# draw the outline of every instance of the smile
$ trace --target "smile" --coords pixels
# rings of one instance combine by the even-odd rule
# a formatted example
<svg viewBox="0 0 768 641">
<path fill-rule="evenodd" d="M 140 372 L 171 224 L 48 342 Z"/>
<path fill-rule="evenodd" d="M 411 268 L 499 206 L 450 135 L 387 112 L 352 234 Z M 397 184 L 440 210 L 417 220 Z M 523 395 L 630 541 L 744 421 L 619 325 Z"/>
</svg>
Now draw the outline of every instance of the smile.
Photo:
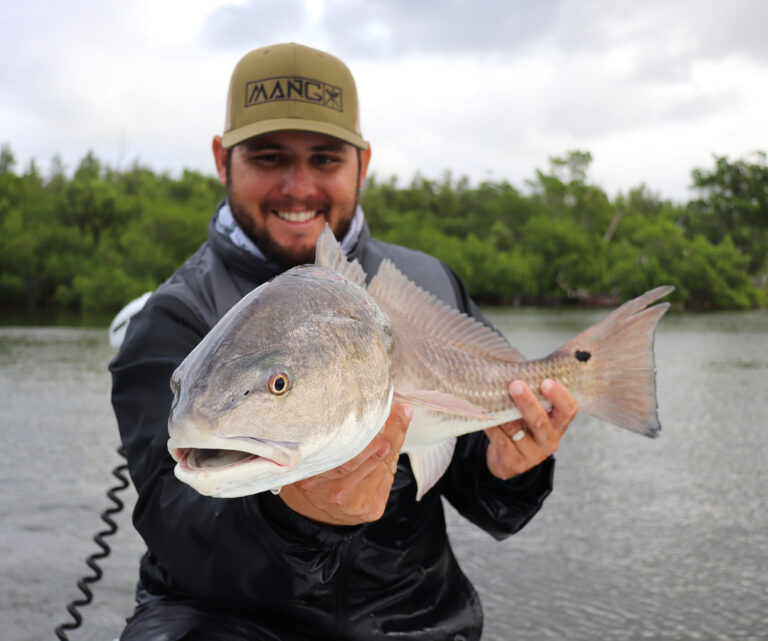
<svg viewBox="0 0 768 641">
<path fill-rule="evenodd" d="M 273 211 L 280 218 L 289 222 L 300 223 L 308 221 L 318 215 L 319 211 L 315 210 L 312 211 L 294 212 L 282 211 Z"/>
</svg>

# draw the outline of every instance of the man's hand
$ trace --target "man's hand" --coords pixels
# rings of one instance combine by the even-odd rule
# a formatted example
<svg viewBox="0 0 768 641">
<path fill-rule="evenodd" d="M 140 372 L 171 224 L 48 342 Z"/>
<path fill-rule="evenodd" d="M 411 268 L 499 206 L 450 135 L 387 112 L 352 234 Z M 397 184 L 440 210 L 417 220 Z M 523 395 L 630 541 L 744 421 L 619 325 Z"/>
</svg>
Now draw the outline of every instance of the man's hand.
<svg viewBox="0 0 768 641">
<path fill-rule="evenodd" d="M 541 393 L 552 402 L 553 406 L 549 412 L 545 410 L 529 387 L 521 381 L 513 381 L 509 387 L 509 393 L 521 412 L 522 418 L 507 424 L 493 427 L 485 430 L 490 441 L 487 451 L 486 458 L 489 469 L 494 476 L 505 480 L 529 470 L 543 461 L 557 450 L 561 438 L 577 413 L 578 407 L 577 403 L 566 387 L 557 382 L 547 379 L 541 385 Z"/>
<path fill-rule="evenodd" d="M 393 402 L 390 414 L 385 424 L 373 440 L 357 457 L 338 467 L 326 472 L 283 487 L 279 495 L 291 509 L 313 520 L 336 525 L 354 525 L 377 520 L 384 512 L 396 471 L 398 458 L 413 411 L 411 407 L 398 402 Z"/>
</svg>

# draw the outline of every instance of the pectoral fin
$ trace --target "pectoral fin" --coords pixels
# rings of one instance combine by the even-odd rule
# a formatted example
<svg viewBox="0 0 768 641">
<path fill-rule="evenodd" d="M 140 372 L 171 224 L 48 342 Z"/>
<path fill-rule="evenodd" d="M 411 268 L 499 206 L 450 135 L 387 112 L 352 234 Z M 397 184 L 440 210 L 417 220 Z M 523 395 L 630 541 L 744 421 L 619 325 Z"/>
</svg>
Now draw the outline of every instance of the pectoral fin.
<svg viewBox="0 0 768 641">
<path fill-rule="evenodd" d="M 403 393 L 394 391 L 394 399 L 413 405 L 423 406 L 434 410 L 469 418 L 484 419 L 488 419 L 487 410 L 468 401 L 458 398 L 446 393 L 432 390 L 419 390 L 411 392 Z"/>
<path fill-rule="evenodd" d="M 456 442 L 455 437 L 430 446 L 415 448 L 407 453 L 417 484 L 416 500 L 419 501 L 435 484 L 445 472 L 451 461 Z"/>
</svg>

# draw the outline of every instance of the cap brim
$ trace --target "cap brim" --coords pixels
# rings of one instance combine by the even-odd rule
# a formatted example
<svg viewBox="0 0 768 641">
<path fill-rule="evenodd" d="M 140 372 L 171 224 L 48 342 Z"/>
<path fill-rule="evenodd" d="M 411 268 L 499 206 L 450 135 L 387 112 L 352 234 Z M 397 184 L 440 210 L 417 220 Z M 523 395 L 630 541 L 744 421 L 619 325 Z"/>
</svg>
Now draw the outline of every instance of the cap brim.
<svg viewBox="0 0 768 641">
<path fill-rule="evenodd" d="M 278 131 L 305 131 L 327 135 L 341 140 L 361 149 L 367 149 L 368 145 L 362 137 L 346 129 L 332 124 L 310 120 L 291 118 L 284 118 L 255 122 L 224 133 L 222 137 L 222 147 L 228 148 L 253 137 Z"/>
</svg>

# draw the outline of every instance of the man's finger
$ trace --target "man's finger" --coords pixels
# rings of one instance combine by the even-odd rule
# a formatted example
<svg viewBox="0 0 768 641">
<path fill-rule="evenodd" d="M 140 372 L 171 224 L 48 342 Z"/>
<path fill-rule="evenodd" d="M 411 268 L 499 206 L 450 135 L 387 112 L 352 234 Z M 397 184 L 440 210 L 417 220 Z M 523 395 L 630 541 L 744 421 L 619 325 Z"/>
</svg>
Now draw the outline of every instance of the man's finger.
<svg viewBox="0 0 768 641">
<path fill-rule="evenodd" d="M 393 448 L 399 452 L 405 439 L 406 433 L 413 415 L 413 407 L 399 402 L 392 404 L 390 415 L 384 427 L 385 433 L 389 438 Z"/>
<path fill-rule="evenodd" d="M 520 411 L 528 432 L 535 441 L 543 445 L 547 444 L 554 435 L 549 415 L 531 389 L 521 381 L 513 381 L 509 386 L 509 392 Z"/>
<path fill-rule="evenodd" d="M 353 474 L 364 474 L 368 472 L 382 461 L 388 455 L 392 448 L 390 441 L 383 435 L 383 428 L 362 452 L 352 459 L 329 471 L 334 478 L 339 478 Z"/>
<path fill-rule="evenodd" d="M 549 414 L 551 423 L 554 429 L 564 432 L 574 419 L 578 411 L 578 403 L 566 387 L 557 381 L 546 379 L 541 386 L 541 392 L 552 402 L 553 407 Z"/>
<path fill-rule="evenodd" d="M 334 478 L 339 478 L 352 473 L 369 471 L 388 456 L 390 452 L 394 450 L 398 452 L 402 446 L 408 426 L 413 414 L 413 407 L 397 402 L 393 402 L 389 416 L 379 432 L 363 451 L 352 459 L 328 472 Z"/>
<path fill-rule="evenodd" d="M 363 451 L 352 459 L 329 471 L 298 482 L 308 488 L 343 479 L 344 485 L 339 491 L 343 494 L 347 486 L 351 488 L 363 481 L 367 476 L 375 472 L 378 466 L 391 458 L 396 463 L 413 411 L 411 407 L 400 403 L 393 403 L 389 417 L 380 431 Z M 387 464 L 391 467 L 392 460 Z"/>
<path fill-rule="evenodd" d="M 488 448 L 487 457 L 487 462 L 492 472 L 499 478 L 507 479 L 519 473 L 525 464 L 525 458 L 521 451 L 511 439 L 511 433 L 521 428 L 523 421 L 514 421 L 514 422 L 485 429 L 492 446 Z"/>
<path fill-rule="evenodd" d="M 393 474 L 399 454 L 413 411 L 411 407 L 400 403 L 393 403 L 390 414 L 382 429 L 371 444 L 357 458 L 335 469 L 348 477 L 347 481 L 349 485 L 353 485 L 375 471 L 378 466 L 385 462 L 388 468 Z"/>
</svg>

